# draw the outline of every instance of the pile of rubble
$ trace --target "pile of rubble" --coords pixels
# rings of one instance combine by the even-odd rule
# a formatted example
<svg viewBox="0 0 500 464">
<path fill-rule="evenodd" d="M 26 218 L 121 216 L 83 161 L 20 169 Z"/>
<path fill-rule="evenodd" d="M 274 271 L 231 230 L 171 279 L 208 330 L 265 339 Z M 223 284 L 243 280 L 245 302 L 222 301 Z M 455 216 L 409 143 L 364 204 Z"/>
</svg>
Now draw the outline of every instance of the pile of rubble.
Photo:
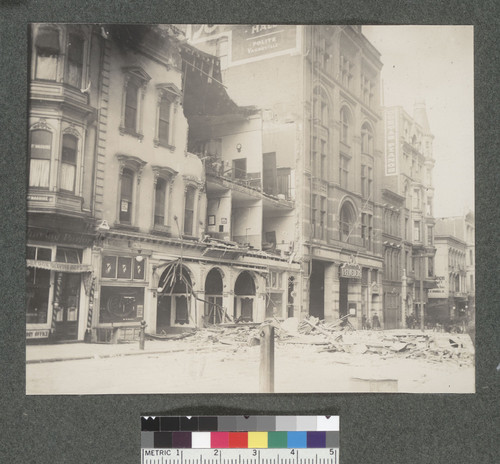
<svg viewBox="0 0 500 464">
<path fill-rule="evenodd" d="M 450 334 L 435 332 L 421 332 L 417 330 L 406 329 L 385 331 L 378 330 L 355 330 L 345 318 L 334 322 L 326 322 L 311 316 L 300 321 L 296 318 L 289 318 L 283 321 L 271 318 L 263 323 L 228 323 L 215 325 L 202 329 L 170 337 L 171 340 L 189 337 L 189 340 L 200 346 L 207 347 L 216 344 L 231 346 L 236 349 L 247 346 L 255 346 L 260 344 L 260 330 L 263 325 L 270 324 L 275 327 L 275 341 L 280 344 L 320 345 L 319 352 L 335 352 L 362 355 L 376 355 L 382 359 L 398 357 L 412 359 L 420 358 L 430 362 L 440 362 L 450 361 L 466 364 L 474 364 L 474 348 L 470 337 L 465 334 Z"/>
</svg>

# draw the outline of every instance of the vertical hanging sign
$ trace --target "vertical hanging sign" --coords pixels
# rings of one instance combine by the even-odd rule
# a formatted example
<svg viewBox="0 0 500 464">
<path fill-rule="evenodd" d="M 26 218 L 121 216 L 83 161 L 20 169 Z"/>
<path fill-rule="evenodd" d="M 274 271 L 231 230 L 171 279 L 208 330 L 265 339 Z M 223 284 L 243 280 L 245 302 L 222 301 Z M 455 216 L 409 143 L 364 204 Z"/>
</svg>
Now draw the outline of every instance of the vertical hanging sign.
<svg viewBox="0 0 500 464">
<path fill-rule="evenodd" d="M 399 152 L 398 141 L 399 137 L 398 136 L 396 116 L 396 110 L 393 109 L 385 111 L 385 130 L 386 134 L 385 141 L 385 176 L 398 175 L 398 156 Z"/>
</svg>

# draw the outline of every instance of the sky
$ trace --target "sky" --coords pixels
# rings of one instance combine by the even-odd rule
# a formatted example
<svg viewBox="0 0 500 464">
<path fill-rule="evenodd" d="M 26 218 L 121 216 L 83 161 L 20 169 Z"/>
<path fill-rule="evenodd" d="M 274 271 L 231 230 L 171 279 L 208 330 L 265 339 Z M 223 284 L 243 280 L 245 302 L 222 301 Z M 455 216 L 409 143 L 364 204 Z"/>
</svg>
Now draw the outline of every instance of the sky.
<svg viewBox="0 0 500 464">
<path fill-rule="evenodd" d="M 380 52 L 383 64 L 382 73 L 383 106 L 401 106 L 412 116 L 415 99 L 425 98 L 430 129 L 434 136 L 434 157 L 436 161 L 433 173 L 435 191 L 434 202 L 434 217 L 459 216 L 474 208 L 474 137 L 473 74 L 473 26 L 363 26 L 363 33 Z"/>
</svg>

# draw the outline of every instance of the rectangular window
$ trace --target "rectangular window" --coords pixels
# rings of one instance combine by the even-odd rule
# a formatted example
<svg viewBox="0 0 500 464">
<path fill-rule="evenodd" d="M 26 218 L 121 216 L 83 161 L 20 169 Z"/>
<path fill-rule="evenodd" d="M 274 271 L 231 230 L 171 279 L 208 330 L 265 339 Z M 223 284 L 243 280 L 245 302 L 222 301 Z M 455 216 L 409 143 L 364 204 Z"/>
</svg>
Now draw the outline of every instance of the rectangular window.
<svg viewBox="0 0 500 464">
<path fill-rule="evenodd" d="M 427 244 L 429 245 L 433 245 L 433 228 L 432 226 L 428 226 L 427 229 Z"/>
<path fill-rule="evenodd" d="M 416 241 L 421 241 L 421 225 L 420 221 L 414 221 L 414 235 L 413 239 Z"/>
<path fill-rule="evenodd" d="M 317 207 L 317 195 L 313 194 L 312 196 L 311 203 L 311 216 L 313 232 L 313 238 L 317 238 L 318 233 L 319 225 L 317 221 L 318 208 Z"/>
<path fill-rule="evenodd" d="M 134 173 L 128 169 L 124 169 L 121 178 L 121 186 L 119 211 L 119 218 L 121 223 L 131 224 L 132 220 L 133 194 L 133 187 Z"/>
<path fill-rule="evenodd" d="M 321 140 L 321 161 L 319 177 L 322 179 L 326 179 L 327 177 L 327 159 L 326 146 L 326 142 L 325 140 Z"/>
<path fill-rule="evenodd" d="M 82 80 L 83 61 L 84 41 L 79 36 L 74 34 L 69 34 L 68 51 L 68 78 L 67 80 L 69 85 L 79 88 L 81 88 Z"/>
<path fill-rule="evenodd" d="M 196 190 L 193 188 L 188 188 L 186 194 L 185 202 L 184 221 L 184 234 L 189 235 L 193 235 L 194 216 L 195 194 Z"/>
<path fill-rule="evenodd" d="M 75 188 L 76 167 L 77 161 L 77 138 L 71 135 L 65 134 L 63 137 L 61 164 L 61 171 L 60 188 L 67 191 L 74 192 Z"/>
<path fill-rule="evenodd" d="M 404 237 L 407 241 L 408 238 L 409 232 L 409 219 L 407 218 L 405 218 L 405 224 Z"/>
<path fill-rule="evenodd" d="M 326 230 L 327 204 L 327 200 L 325 197 L 321 197 L 321 201 L 320 220 L 320 239 L 325 240 L 326 238 Z"/>
<path fill-rule="evenodd" d="M 102 286 L 101 290 L 99 320 L 100 323 L 127 322 L 132 322 L 141 320 L 144 313 L 144 287 L 124 287 Z"/>
<path fill-rule="evenodd" d="M 340 186 L 343 188 L 348 188 L 348 184 L 349 164 L 349 159 L 346 157 L 341 155 L 340 157 L 339 164 L 339 178 Z"/>
<path fill-rule="evenodd" d="M 124 121 L 125 129 L 133 132 L 137 132 L 137 121 L 138 99 L 138 92 L 139 90 L 138 85 L 131 81 L 129 81 L 126 88 L 125 103 L 125 114 Z"/>
<path fill-rule="evenodd" d="M 155 225 L 165 225 L 165 210 L 166 188 L 166 183 L 165 179 L 158 178 L 155 188 L 155 199 L 154 222 Z"/>
<path fill-rule="evenodd" d="M 318 165 L 318 146 L 317 137 L 313 137 L 313 145 L 311 153 L 311 172 L 314 177 L 318 176 L 317 175 Z"/>
<path fill-rule="evenodd" d="M 26 275 L 26 322 L 32 324 L 36 323 L 41 324 L 47 323 L 47 318 L 50 287 L 50 270 L 30 268 L 27 268 Z"/>
<path fill-rule="evenodd" d="M 161 100 L 159 107 L 158 137 L 160 142 L 166 145 L 170 145 L 170 122 L 171 106 L 172 104 L 169 99 L 164 96 Z"/>
<path fill-rule="evenodd" d="M 59 37 L 59 33 L 57 29 L 41 27 L 38 31 L 35 41 L 36 56 L 35 71 L 35 75 L 36 79 L 56 81 L 57 71 L 58 57 L 60 52 Z"/>
<path fill-rule="evenodd" d="M 428 257 L 428 277 L 430 278 L 434 276 L 434 258 L 432 257 Z"/>
<path fill-rule="evenodd" d="M 46 130 L 34 130 L 30 132 L 30 166 L 29 183 L 30 187 L 49 188 L 50 166 L 52 146 L 52 133 Z"/>
</svg>

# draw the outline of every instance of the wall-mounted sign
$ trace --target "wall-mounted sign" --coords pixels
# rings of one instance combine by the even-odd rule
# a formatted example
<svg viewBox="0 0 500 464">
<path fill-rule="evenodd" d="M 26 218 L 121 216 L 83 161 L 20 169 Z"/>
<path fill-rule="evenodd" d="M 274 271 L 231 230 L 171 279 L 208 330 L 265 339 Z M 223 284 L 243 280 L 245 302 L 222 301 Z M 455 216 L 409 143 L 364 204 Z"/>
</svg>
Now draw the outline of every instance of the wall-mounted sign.
<svg viewBox="0 0 500 464">
<path fill-rule="evenodd" d="M 386 132 L 385 153 L 385 174 L 388 176 L 398 174 L 398 155 L 399 151 L 398 142 L 399 138 L 398 133 L 398 128 L 396 119 L 397 115 L 395 110 L 388 110 L 385 114 L 385 128 Z"/>
<path fill-rule="evenodd" d="M 50 330 L 48 329 L 38 329 L 34 330 L 27 330 L 26 333 L 26 338 L 29 339 L 33 339 L 48 338 L 49 336 Z"/>
<path fill-rule="evenodd" d="M 361 268 L 358 264 L 350 263 L 343 263 L 339 268 L 340 277 L 345 278 L 357 279 L 361 279 L 362 271 L 361 273 Z"/>
<path fill-rule="evenodd" d="M 27 199 L 30 201 L 42 201 L 47 202 L 53 199 L 54 197 L 49 196 L 45 195 L 27 195 Z"/>
</svg>

